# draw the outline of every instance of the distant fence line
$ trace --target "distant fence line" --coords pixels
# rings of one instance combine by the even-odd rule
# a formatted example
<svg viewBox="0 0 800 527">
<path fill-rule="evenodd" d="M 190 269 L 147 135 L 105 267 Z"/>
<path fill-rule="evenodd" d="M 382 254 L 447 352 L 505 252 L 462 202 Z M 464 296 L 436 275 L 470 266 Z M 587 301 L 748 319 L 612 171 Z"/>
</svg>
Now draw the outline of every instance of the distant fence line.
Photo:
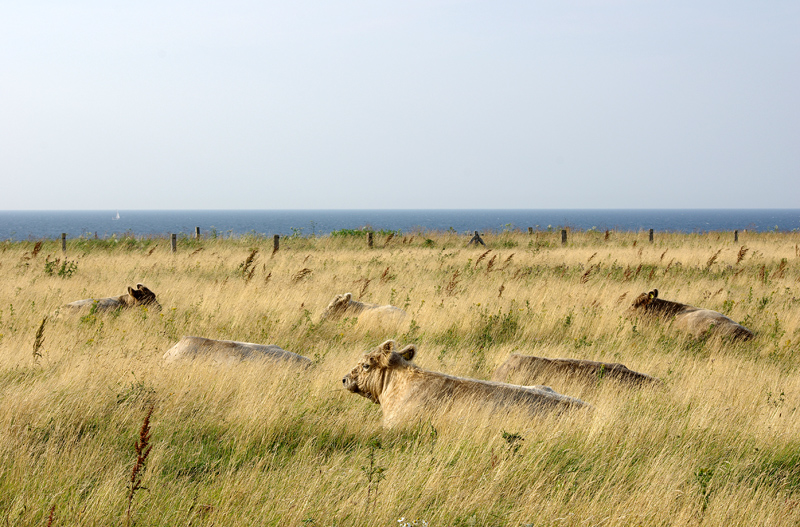
<svg viewBox="0 0 800 527">
<path fill-rule="evenodd" d="M 467 246 L 476 245 L 486 245 L 477 229 L 467 243 Z M 177 253 L 177 233 L 170 233 L 169 236 L 171 253 Z M 373 248 L 374 244 L 373 231 L 366 231 L 366 244 L 368 248 Z M 275 234 L 273 237 L 273 254 L 279 251 L 281 235 Z M 67 252 L 67 233 L 61 233 L 61 248 L 63 253 Z M 562 245 L 567 245 L 568 241 L 568 229 L 561 229 L 561 241 Z M 533 227 L 528 227 L 527 232 L 529 236 L 543 232 L 548 233 L 556 233 L 552 230 L 542 231 L 538 230 L 534 231 Z M 655 234 L 655 230 L 651 228 L 648 231 L 648 239 L 650 243 L 654 243 Z M 200 227 L 195 227 L 194 240 L 201 240 L 201 234 Z M 733 230 L 734 243 L 738 243 L 739 239 L 739 230 Z M 612 231 L 604 230 L 604 239 L 609 240 Z"/>
</svg>

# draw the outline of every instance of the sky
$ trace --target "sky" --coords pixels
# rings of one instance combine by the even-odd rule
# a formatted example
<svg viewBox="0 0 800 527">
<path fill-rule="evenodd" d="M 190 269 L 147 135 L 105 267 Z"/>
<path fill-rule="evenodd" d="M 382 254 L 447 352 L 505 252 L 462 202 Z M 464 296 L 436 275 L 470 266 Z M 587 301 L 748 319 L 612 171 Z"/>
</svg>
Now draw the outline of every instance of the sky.
<svg viewBox="0 0 800 527">
<path fill-rule="evenodd" d="M 797 0 L 743 1 L 404 0 L 400 1 L 143 0 L 135 2 L 29 0 L 0 4 L 0 210 L 289 209 L 485 209 L 800 208 L 800 4 Z"/>
</svg>

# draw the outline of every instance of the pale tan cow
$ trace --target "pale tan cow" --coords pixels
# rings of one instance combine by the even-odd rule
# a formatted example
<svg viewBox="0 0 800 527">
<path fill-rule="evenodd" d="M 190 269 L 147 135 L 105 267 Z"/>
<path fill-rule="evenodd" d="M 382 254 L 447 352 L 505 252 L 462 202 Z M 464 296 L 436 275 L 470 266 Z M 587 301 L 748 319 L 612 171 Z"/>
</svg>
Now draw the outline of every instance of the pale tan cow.
<svg viewBox="0 0 800 527">
<path fill-rule="evenodd" d="M 558 358 L 554 359 L 516 354 L 511 354 L 504 363 L 499 366 L 492 377 L 493 381 L 524 385 L 536 383 L 551 382 L 552 377 L 556 376 L 569 377 L 578 377 L 585 380 L 596 380 L 602 378 L 611 379 L 629 384 L 640 385 L 661 383 L 660 379 L 634 371 L 621 364 L 576 359 Z"/>
<path fill-rule="evenodd" d="M 531 414 L 537 414 L 550 410 L 563 410 L 590 406 L 578 399 L 558 394 L 548 387 L 540 386 L 521 386 L 489 381 L 457 377 L 421 369 L 411 362 L 416 353 L 415 345 L 409 345 L 397 352 L 395 340 L 388 340 L 372 351 L 367 352 L 353 370 L 342 379 L 344 389 L 367 398 L 381 406 L 384 426 L 390 427 L 441 411 L 451 411 L 457 403 L 467 407 L 478 407 L 492 411 L 521 409 Z"/>
<path fill-rule="evenodd" d="M 398 307 L 390 305 L 380 305 L 360 302 L 352 299 L 352 293 L 348 293 L 337 295 L 329 304 L 322 314 L 320 320 L 334 320 L 339 319 L 345 316 L 355 316 L 367 312 L 374 315 L 391 317 L 392 318 L 401 318 L 405 316 L 406 312 Z"/>
<path fill-rule="evenodd" d="M 139 306 L 146 306 L 161 310 L 161 305 L 157 302 L 155 293 L 140 283 L 136 285 L 136 289 L 129 287 L 127 289 L 128 293 L 115 297 L 93 298 L 76 301 L 66 304 L 65 307 L 73 309 L 88 309 L 96 305 L 96 310 L 111 310 L 119 308 L 127 308 Z"/>
<path fill-rule="evenodd" d="M 724 315 L 718 312 L 658 298 L 658 290 L 654 289 L 648 293 L 643 293 L 636 298 L 629 309 L 630 314 L 672 321 L 673 326 L 677 329 L 685 331 L 695 336 L 700 336 L 709 331 L 738 339 L 747 340 L 753 337 L 753 332 Z"/>
<path fill-rule="evenodd" d="M 170 363 L 182 360 L 205 360 L 210 362 L 229 365 L 248 360 L 263 360 L 288 363 L 305 368 L 311 366 L 312 360 L 295 353 L 287 351 L 275 345 L 264 345 L 244 342 L 208 339 L 203 337 L 185 336 L 162 356 L 165 362 Z"/>
</svg>

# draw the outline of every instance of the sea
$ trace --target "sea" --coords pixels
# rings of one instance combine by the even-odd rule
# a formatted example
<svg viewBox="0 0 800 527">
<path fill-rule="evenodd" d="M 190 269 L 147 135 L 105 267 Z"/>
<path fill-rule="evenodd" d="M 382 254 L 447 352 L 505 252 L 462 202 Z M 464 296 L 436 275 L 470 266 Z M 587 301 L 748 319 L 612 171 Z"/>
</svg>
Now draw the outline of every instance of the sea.
<svg viewBox="0 0 800 527">
<path fill-rule="evenodd" d="M 716 231 L 800 231 L 800 209 L 607 209 L 447 210 L 103 210 L 81 211 L 0 211 L 0 240 L 18 241 L 60 238 L 63 232 L 69 237 L 94 237 L 105 238 L 126 236 L 157 237 L 175 234 L 193 236 L 198 226 L 203 236 L 231 237 L 254 234 L 268 236 L 274 235 L 325 236 L 335 231 L 366 228 L 403 233 L 434 231 L 454 231 L 458 233 L 487 232 L 500 232 L 504 230 L 546 230 L 550 229 L 639 231 L 652 229 L 664 232 L 697 233 Z"/>
</svg>

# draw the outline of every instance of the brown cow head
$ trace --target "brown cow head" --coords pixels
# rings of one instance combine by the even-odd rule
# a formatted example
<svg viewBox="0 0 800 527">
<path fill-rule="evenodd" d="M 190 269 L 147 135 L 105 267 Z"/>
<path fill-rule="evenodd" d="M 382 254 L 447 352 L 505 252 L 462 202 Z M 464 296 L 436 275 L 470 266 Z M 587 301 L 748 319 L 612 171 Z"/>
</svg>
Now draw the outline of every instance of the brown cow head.
<svg viewBox="0 0 800 527">
<path fill-rule="evenodd" d="M 643 313 L 649 315 L 656 315 L 667 318 L 673 316 L 689 307 L 685 304 L 664 300 L 658 298 L 659 293 L 657 289 L 654 289 L 648 293 L 642 293 L 635 299 L 630 308 L 630 312 Z"/>
<path fill-rule="evenodd" d="M 365 354 L 354 369 L 342 379 L 344 387 L 349 391 L 365 397 L 380 405 L 379 398 L 393 370 L 400 368 L 407 367 L 415 355 L 416 349 L 414 345 L 409 345 L 399 351 L 395 351 L 396 342 L 392 340 L 387 340 L 376 349 Z"/>
<path fill-rule="evenodd" d="M 340 318 L 347 309 L 350 303 L 352 297 L 352 293 L 344 293 L 336 296 L 329 304 L 321 316 L 321 320 Z"/>
<path fill-rule="evenodd" d="M 129 286 L 127 295 L 123 295 L 120 299 L 127 307 L 142 306 L 152 306 L 159 310 L 161 309 L 161 305 L 157 302 L 155 293 L 142 284 L 140 283 L 136 285 L 136 289 L 134 289 Z"/>
</svg>

